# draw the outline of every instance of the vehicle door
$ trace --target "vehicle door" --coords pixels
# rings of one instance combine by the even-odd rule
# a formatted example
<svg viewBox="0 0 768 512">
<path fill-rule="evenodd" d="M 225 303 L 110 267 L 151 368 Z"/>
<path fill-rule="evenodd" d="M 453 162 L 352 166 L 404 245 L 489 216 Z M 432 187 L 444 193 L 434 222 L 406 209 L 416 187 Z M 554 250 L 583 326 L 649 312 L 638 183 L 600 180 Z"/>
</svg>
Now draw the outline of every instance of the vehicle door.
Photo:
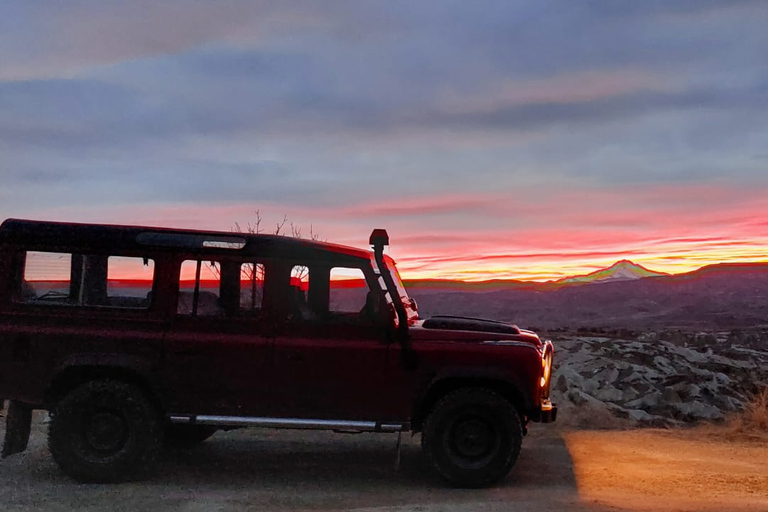
<svg viewBox="0 0 768 512">
<path fill-rule="evenodd" d="M 314 275 L 315 269 L 297 279 L 294 267 L 293 286 L 296 304 L 293 312 L 280 327 L 275 337 L 275 366 L 274 389 L 282 405 L 281 416 L 320 419 L 387 421 L 403 420 L 403 397 L 390 392 L 390 383 L 402 370 L 399 359 L 393 358 L 391 332 L 367 310 L 366 303 L 370 301 L 369 287 L 361 270 L 345 268 L 321 269 Z M 314 290 L 328 288 L 324 311 L 323 301 L 311 296 Z M 312 300 L 305 300 L 308 291 Z"/>
<path fill-rule="evenodd" d="M 165 370 L 168 388 L 172 393 L 172 413 L 215 414 L 245 416 L 268 415 L 273 412 L 274 401 L 266 390 L 269 386 L 269 370 L 271 363 L 271 338 L 264 335 L 261 318 L 261 264 L 235 261 L 185 260 L 180 264 L 178 295 L 174 318 L 170 325 L 165 342 L 166 347 Z"/>
</svg>

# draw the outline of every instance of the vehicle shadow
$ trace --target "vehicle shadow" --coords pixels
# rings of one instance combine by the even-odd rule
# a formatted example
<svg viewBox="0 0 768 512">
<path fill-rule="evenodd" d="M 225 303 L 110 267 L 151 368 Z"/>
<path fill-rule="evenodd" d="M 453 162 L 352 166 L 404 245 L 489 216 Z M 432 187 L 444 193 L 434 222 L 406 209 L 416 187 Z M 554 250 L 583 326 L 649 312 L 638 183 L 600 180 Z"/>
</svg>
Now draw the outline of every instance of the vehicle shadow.
<svg viewBox="0 0 768 512">
<path fill-rule="evenodd" d="M 400 467 L 396 471 L 396 435 L 369 434 L 345 435 L 316 432 L 254 431 L 219 433 L 203 445 L 187 450 L 168 450 L 164 456 L 160 475 L 152 480 L 178 486 L 212 489 L 249 489 L 248 499 L 266 500 L 275 508 L 298 509 L 335 509 L 373 507 L 430 507 L 470 505 L 492 510 L 514 502 L 525 511 L 528 502 L 532 510 L 599 510 L 580 504 L 571 459 L 564 440 L 558 435 L 532 437 L 525 440 L 520 459 L 506 479 L 490 489 L 450 489 L 431 470 L 419 447 L 419 437 L 403 436 Z"/>
<path fill-rule="evenodd" d="M 29 451 L 0 462 L 0 502 L 8 511 L 53 510 L 174 511 L 203 510 L 266 511 L 367 509 L 437 511 L 477 510 L 482 511 L 532 511 L 549 510 L 602 512 L 608 510 L 580 501 L 571 458 L 564 441 L 556 432 L 537 433 L 525 439 L 521 456 L 509 476 L 495 486 L 485 489 L 451 489 L 434 475 L 420 450 L 420 436 L 403 435 L 400 468 L 395 470 L 396 434 L 369 434 L 347 435 L 322 432 L 252 429 L 218 433 L 210 440 L 192 449 L 165 449 L 156 474 L 144 480 L 119 484 L 79 484 L 60 472 L 47 449 L 44 430 L 40 424 L 33 432 Z"/>
</svg>

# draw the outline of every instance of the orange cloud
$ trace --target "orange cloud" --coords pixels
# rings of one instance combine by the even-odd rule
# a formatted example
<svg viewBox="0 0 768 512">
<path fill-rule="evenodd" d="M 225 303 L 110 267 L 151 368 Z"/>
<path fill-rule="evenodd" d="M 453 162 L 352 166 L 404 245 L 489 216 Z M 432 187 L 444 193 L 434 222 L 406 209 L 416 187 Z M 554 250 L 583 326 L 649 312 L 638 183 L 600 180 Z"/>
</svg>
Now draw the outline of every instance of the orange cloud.
<svg viewBox="0 0 768 512">
<path fill-rule="evenodd" d="M 392 244 L 389 251 L 398 261 L 402 273 L 409 278 L 452 278 L 471 279 L 514 278 L 546 280 L 592 271 L 626 258 L 654 270 L 674 273 L 691 270 L 710 263 L 727 262 L 765 261 L 768 244 L 768 198 L 759 187 L 750 188 L 734 185 L 675 185 L 665 186 L 642 186 L 594 190 L 563 189 L 547 191 L 521 189 L 512 193 L 427 195 L 366 203 L 347 202 L 328 208 L 272 203 L 257 205 L 244 204 L 120 206 L 109 209 L 59 209 L 41 213 L 40 218 L 80 221 L 126 223 L 225 230 L 255 219 L 254 210 L 259 206 L 264 216 L 262 227 L 269 232 L 284 214 L 306 230 L 310 224 L 322 239 L 365 248 L 371 228 L 387 227 Z"/>
</svg>

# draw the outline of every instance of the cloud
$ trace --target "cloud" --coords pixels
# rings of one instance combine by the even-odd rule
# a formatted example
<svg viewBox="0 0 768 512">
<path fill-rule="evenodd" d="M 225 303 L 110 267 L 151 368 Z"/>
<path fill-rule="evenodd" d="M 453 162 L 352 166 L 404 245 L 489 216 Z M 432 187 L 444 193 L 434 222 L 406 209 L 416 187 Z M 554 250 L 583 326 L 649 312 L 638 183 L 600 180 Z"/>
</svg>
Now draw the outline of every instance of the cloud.
<svg viewBox="0 0 768 512">
<path fill-rule="evenodd" d="M 474 91 L 471 95 L 458 93 L 454 91 L 446 91 L 438 101 L 437 109 L 448 114 L 477 113 L 489 113 L 516 106 L 526 105 L 582 103 L 649 90 L 664 90 L 672 88 L 672 84 L 663 79 L 632 70 L 612 70 L 608 71 L 579 72 L 536 79 L 510 80 L 504 82 L 491 84 L 494 89 Z"/>
<path fill-rule="evenodd" d="M 319 226 L 329 239 L 360 245 L 374 225 L 389 227 L 405 268 L 450 273 L 461 265 L 452 255 L 481 262 L 477 273 L 538 271 L 559 261 L 597 265 L 615 253 L 651 258 L 675 257 L 687 247 L 693 260 L 751 256 L 763 239 L 767 178 L 764 163 L 768 117 L 768 80 L 763 53 L 768 44 L 764 2 L 511 2 L 507 1 L 257 2 L 138 1 L 129 3 L 74 1 L 63 4 L 8 1 L 0 25 L 0 215 L 175 224 L 226 229 L 258 208 Z"/>
<path fill-rule="evenodd" d="M 24 80 L 70 76 L 83 70 L 161 55 L 173 54 L 219 42 L 242 45 L 258 45 L 272 37 L 310 30 L 327 29 L 333 25 L 335 16 L 347 9 L 354 11 L 353 4 L 335 2 L 321 6 L 312 2 L 275 3 L 255 0 L 243 1 L 223 0 L 211 3 L 188 0 L 165 2 L 138 0 L 127 3 L 86 0 L 73 0 L 63 4 L 43 4 L 12 0 L 5 16 L 7 28 L 18 27 L 14 30 L 3 31 L 0 37 L 0 58 L 4 63 L 0 75 L 0 80 Z"/>
</svg>

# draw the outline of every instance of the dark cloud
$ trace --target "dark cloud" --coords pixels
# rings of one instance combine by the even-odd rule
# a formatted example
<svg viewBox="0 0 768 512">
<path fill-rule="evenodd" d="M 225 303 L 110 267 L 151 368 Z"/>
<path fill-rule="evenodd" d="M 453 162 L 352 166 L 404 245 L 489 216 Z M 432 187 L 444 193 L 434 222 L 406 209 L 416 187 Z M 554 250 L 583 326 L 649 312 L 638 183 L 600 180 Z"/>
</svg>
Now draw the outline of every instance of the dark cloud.
<svg viewBox="0 0 768 512">
<path fill-rule="evenodd" d="M 63 205 L 82 202 L 82 190 L 90 189 L 89 202 L 269 201 L 331 207 L 422 195 L 547 189 L 552 182 L 582 187 L 717 180 L 727 171 L 730 180 L 765 185 L 764 150 L 768 118 L 768 71 L 764 64 L 768 33 L 762 25 L 768 10 L 764 2 L 733 1 L 571 2 L 453 1 L 311 2 L 152 2 L 143 0 L 129 3 L 74 1 L 66 5 L 11 1 L 0 19 L 0 173 L 6 192 L 3 207 L 9 212 L 28 204 L 36 187 L 61 187 L 35 198 Z M 439 205 L 434 215 L 449 215 L 450 206 Z"/>
</svg>

